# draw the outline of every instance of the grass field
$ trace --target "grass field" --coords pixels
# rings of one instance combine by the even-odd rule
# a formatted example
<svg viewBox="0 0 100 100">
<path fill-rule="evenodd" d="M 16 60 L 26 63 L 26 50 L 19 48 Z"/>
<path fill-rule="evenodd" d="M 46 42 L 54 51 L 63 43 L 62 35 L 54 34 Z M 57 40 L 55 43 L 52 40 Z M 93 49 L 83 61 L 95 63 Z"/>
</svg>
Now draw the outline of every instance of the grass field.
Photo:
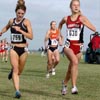
<svg viewBox="0 0 100 100">
<path fill-rule="evenodd" d="M 82 59 L 79 65 L 79 75 L 77 83 L 79 94 L 77 95 L 72 95 L 71 92 L 71 82 L 69 82 L 68 87 L 68 94 L 67 94 L 64 96 L 61 95 L 61 83 L 65 76 L 67 68 L 68 62 L 66 58 L 61 56 L 61 60 L 56 70 L 56 75 L 54 76 L 52 76 L 48 79 L 45 78 L 46 72 L 46 57 L 41 57 L 40 54 L 36 54 L 29 55 L 24 69 L 22 74 L 20 77 L 20 89 L 22 96 L 20 99 L 21 100 L 100 100 L 100 65 L 92 64 L 86 64 Z M 7 77 L 11 67 L 9 62 L 5 63 L 4 62 L 0 62 L 0 100 L 17 100 L 14 98 L 15 92 L 15 91 L 13 87 L 12 80 L 8 80 Z"/>
</svg>

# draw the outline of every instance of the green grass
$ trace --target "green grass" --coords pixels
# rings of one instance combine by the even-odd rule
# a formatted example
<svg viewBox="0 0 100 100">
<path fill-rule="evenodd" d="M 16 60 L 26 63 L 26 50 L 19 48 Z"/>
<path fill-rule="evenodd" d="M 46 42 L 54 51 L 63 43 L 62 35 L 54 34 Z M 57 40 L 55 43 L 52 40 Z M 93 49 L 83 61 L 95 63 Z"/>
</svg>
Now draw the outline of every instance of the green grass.
<svg viewBox="0 0 100 100">
<path fill-rule="evenodd" d="M 71 92 L 71 82 L 69 82 L 68 87 L 68 94 L 67 94 L 64 96 L 61 95 L 61 83 L 65 76 L 67 68 L 68 62 L 68 60 L 64 57 L 61 56 L 61 60 L 56 70 L 56 74 L 55 76 L 51 76 L 50 79 L 46 79 L 45 77 L 46 73 L 46 57 L 41 57 L 40 54 L 31 54 L 33 55 L 29 55 L 24 69 L 22 74 L 20 77 L 20 89 L 22 96 L 20 100 L 100 100 L 100 65 L 92 64 L 86 64 L 82 59 L 79 65 L 79 74 L 77 82 L 79 93 L 78 95 L 72 95 Z M 16 100 L 14 97 L 15 92 L 12 81 L 7 79 L 7 76 L 9 72 L 11 67 L 9 62 L 5 63 L 4 62 L 0 62 L 0 100 Z"/>
</svg>

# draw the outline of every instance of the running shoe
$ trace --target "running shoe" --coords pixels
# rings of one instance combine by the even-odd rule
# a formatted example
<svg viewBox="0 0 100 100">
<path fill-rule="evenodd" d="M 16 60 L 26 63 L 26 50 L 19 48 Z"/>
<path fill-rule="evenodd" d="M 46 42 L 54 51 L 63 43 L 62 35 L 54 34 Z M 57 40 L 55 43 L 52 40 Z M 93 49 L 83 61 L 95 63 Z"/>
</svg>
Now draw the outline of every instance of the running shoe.
<svg viewBox="0 0 100 100">
<path fill-rule="evenodd" d="M 55 69 L 54 67 L 52 70 L 52 73 L 50 74 L 55 75 L 56 74 Z"/>
<path fill-rule="evenodd" d="M 64 85 L 64 80 L 62 83 L 62 87 L 61 94 L 63 95 L 67 94 L 67 87 L 68 86 Z"/>
<path fill-rule="evenodd" d="M 10 80 L 12 78 L 13 70 L 11 69 L 10 73 L 8 75 L 8 79 Z"/>
<path fill-rule="evenodd" d="M 15 95 L 16 96 L 14 97 L 19 99 L 21 96 L 21 95 L 20 91 L 16 91 Z"/>
<path fill-rule="evenodd" d="M 47 73 L 46 76 L 46 78 L 50 78 L 50 73 Z"/>
<path fill-rule="evenodd" d="M 78 94 L 78 90 L 76 86 L 74 87 L 73 87 L 71 91 L 72 91 L 72 94 Z"/>
</svg>

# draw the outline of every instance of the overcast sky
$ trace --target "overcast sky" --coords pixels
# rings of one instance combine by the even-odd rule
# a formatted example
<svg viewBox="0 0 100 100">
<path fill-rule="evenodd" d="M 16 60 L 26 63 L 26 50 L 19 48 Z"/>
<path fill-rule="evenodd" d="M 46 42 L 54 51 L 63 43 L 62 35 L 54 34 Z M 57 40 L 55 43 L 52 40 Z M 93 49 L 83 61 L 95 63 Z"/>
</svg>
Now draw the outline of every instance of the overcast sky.
<svg viewBox="0 0 100 100">
<path fill-rule="evenodd" d="M 29 44 L 29 48 L 32 49 L 37 49 L 42 46 L 43 46 L 43 43 L 44 37 L 46 33 L 49 28 L 49 24 L 52 20 L 56 20 L 58 26 L 58 24 L 63 17 L 68 15 L 71 14 L 69 6 L 71 0 L 25 0 L 27 8 L 27 13 L 26 11 L 25 17 L 28 18 L 31 22 L 33 30 L 34 35 L 34 39 L 30 41 L 31 40 L 28 40 Z M 95 26 L 100 33 L 100 0 L 80 0 L 81 2 L 81 7 L 80 7 L 83 14 L 84 15 L 88 18 L 93 25 L 95 25 Z M 12 18 L 16 17 L 15 11 L 15 7 L 16 7 L 17 0 L 8 0 L 10 1 L 4 0 L 0 0 L 0 30 L 7 24 L 10 18 Z M 85 27 L 84 38 L 85 43 L 84 44 L 85 48 L 86 48 L 89 41 L 89 37 L 91 33 L 94 33 Z M 0 38 L 0 39 L 7 38 L 8 42 L 10 39 L 10 31 L 8 31 L 1 37 Z M 66 32 L 65 25 L 62 30 L 63 34 L 67 33 Z"/>
</svg>

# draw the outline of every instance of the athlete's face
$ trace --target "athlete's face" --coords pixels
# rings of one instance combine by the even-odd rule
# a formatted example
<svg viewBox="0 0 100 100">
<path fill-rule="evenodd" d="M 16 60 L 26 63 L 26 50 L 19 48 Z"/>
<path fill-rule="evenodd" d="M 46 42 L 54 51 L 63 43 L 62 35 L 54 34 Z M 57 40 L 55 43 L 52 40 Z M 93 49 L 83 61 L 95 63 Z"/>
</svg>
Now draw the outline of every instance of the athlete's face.
<svg viewBox="0 0 100 100">
<path fill-rule="evenodd" d="M 56 22 L 52 22 L 51 27 L 51 29 L 55 30 L 56 28 Z"/>
<path fill-rule="evenodd" d="M 71 11 L 74 13 L 78 13 L 80 10 L 80 5 L 79 1 L 73 1 L 71 7 Z"/>
<path fill-rule="evenodd" d="M 16 13 L 16 16 L 19 21 L 22 20 L 23 16 L 24 18 L 25 11 L 21 9 L 18 9 Z"/>
</svg>

